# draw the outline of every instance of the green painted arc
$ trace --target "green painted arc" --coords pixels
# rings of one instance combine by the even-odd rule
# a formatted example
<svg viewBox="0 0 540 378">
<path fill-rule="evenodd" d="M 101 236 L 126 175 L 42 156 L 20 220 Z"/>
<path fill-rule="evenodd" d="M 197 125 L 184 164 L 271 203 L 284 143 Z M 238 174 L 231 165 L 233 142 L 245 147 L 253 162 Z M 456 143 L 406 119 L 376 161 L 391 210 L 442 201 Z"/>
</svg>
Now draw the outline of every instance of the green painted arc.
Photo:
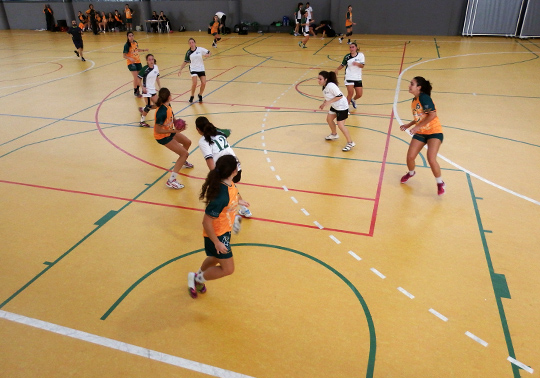
<svg viewBox="0 0 540 378">
<path fill-rule="evenodd" d="M 294 253 L 298 255 L 309 259 L 319 264 L 330 271 L 343 281 L 353 292 L 360 303 L 364 312 L 368 326 L 370 343 L 367 368 L 366 369 L 366 378 L 372 378 L 374 374 L 376 351 L 376 334 L 373 320 L 366 302 L 356 287 L 342 274 L 331 266 L 315 257 L 300 251 L 285 247 L 275 245 L 255 243 L 236 243 L 230 245 L 233 247 L 255 247 L 272 248 Z M 203 251 L 204 247 L 181 255 L 171 259 L 159 265 L 145 274 L 129 287 L 114 303 L 100 319 L 105 321 L 124 299 L 140 284 L 147 278 L 164 267 L 183 258 Z"/>
</svg>

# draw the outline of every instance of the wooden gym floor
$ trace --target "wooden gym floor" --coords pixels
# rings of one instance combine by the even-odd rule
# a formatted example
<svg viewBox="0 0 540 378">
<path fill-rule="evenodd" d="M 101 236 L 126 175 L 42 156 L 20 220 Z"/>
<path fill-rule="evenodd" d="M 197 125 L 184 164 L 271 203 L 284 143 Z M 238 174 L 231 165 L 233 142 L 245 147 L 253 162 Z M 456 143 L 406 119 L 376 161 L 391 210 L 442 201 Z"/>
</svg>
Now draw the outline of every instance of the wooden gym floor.
<svg viewBox="0 0 540 378">
<path fill-rule="evenodd" d="M 162 85 L 171 89 L 175 114 L 187 121 L 194 169 L 181 171 L 185 189 L 176 192 L 164 185 L 176 156 L 153 140 L 151 129 L 140 128 L 137 107 L 144 103 L 132 95 L 131 77 L 121 56 L 126 34 L 84 35 L 86 63 L 76 59 L 70 37 L 66 34 L 29 31 L 1 31 L 0 126 L 0 376 L 11 377 L 515 377 L 540 377 L 540 255 L 539 251 L 540 187 L 540 42 L 532 39 L 354 35 L 365 57 L 364 95 L 346 123 L 357 145 L 350 153 L 343 153 L 344 138 L 329 143 L 323 139 L 329 132 L 316 79 L 319 69 L 335 70 L 349 49 L 335 39 L 310 39 L 307 50 L 298 48 L 299 38 L 280 34 L 227 35 L 205 62 L 208 81 L 203 104 L 188 104 L 190 76 L 176 74 L 192 36 L 199 46 L 211 48 L 211 37 L 204 33 L 135 34 L 141 48 L 149 48 L 158 61 Z M 197 147 L 194 119 L 206 115 L 217 127 L 233 129 L 230 141 L 244 168 L 240 192 L 252 204 L 253 219 L 244 219 L 242 232 L 232 238 L 236 267 L 234 275 L 208 284 L 208 292 L 195 300 L 187 294 L 186 275 L 203 261 L 202 210 L 198 195 L 207 168 Z M 448 192 L 440 198 L 424 153 L 417 160 L 417 176 L 404 186 L 398 181 L 406 171 L 405 156 L 410 137 L 399 130 L 399 123 L 411 120 L 408 81 L 419 74 L 433 81 L 433 98 L 446 135 L 439 156 Z"/>
</svg>

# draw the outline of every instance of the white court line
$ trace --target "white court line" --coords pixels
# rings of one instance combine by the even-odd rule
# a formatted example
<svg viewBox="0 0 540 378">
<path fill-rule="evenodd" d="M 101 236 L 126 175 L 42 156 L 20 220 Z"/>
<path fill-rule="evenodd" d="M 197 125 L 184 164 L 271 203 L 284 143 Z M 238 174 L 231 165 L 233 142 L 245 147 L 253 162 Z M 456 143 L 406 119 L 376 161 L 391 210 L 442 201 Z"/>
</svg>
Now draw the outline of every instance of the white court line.
<svg viewBox="0 0 540 378">
<path fill-rule="evenodd" d="M 447 320 L 448 322 L 448 318 L 441 314 L 435 310 L 431 308 L 430 307 L 429 312 L 433 314 L 442 320 L 446 322 Z"/>
<path fill-rule="evenodd" d="M 268 163 L 271 163 L 271 159 L 269 158 L 266 159 Z"/>
<path fill-rule="evenodd" d="M 262 147 L 266 147 L 266 145 L 263 141 L 262 146 Z"/>
<path fill-rule="evenodd" d="M 301 208 L 301 211 L 307 216 L 309 216 L 309 213 L 303 208 Z"/>
<path fill-rule="evenodd" d="M 416 297 L 401 287 L 396 288 L 402 293 L 411 299 L 413 299 Z"/>
<path fill-rule="evenodd" d="M 276 175 L 276 179 L 279 181 L 281 181 L 281 179 L 279 175 Z"/>
<path fill-rule="evenodd" d="M 48 331 L 65 336 L 135 355 L 171 365 L 194 371 L 216 377 L 230 378 L 253 378 L 246 375 L 223 369 L 163 353 L 115 340 L 47 322 L 0 310 L 0 318 Z"/>
<path fill-rule="evenodd" d="M 485 341 L 481 339 L 475 335 L 468 331 L 464 333 L 466 335 L 475 341 L 479 343 L 485 347 L 489 346 L 487 345 L 489 344 Z"/>
<path fill-rule="evenodd" d="M 296 204 L 298 204 L 298 202 L 296 198 L 292 196 L 291 195 L 291 200 Z"/>
<path fill-rule="evenodd" d="M 275 171 L 275 170 L 274 166 L 270 166 L 271 171 Z"/>
<path fill-rule="evenodd" d="M 376 269 L 374 268 L 369 269 L 375 274 L 381 278 L 384 279 L 387 277 L 384 275 Z"/>
<path fill-rule="evenodd" d="M 336 238 L 336 237 L 332 235 L 328 236 L 335 242 L 337 243 L 335 244 L 341 244 L 341 241 Z"/>
<path fill-rule="evenodd" d="M 264 150 L 264 154 L 267 154 L 268 153 L 267 150 Z"/>
<path fill-rule="evenodd" d="M 282 186 L 284 191 L 288 191 L 288 188 L 286 186 Z"/>
<path fill-rule="evenodd" d="M 352 251 L 347 252 L 358 261 L 362 260 L 361 257 L 360 257 Z"/>
<path fill-rule="evenodd" d="M 402 77 L 405 72 L 418 65 L 434 61 L 438 61 L 444 59 L 456 58 L 468 56 L 503 54 L 531 54 L 531 52 L 500 52 L 496 53 L 485 53 L 469 54 L 457 55 L 439 58 L 431 59 L 411 65 L 401 72 L 397 80 L 396 90 L 393 104 L 394 116 L 400 125 L 404 124 L 400 117 L 397 109 L 397 105 Z M 508 193 L 523 199 L 537 205 L 540 205 L 540 201 L 535 200 L 526 196 L 520 194 L 490 181 L 474 173 L 455 163 L 442 155 L 438 154 L 437 156 L 462 171 L 488 184 Z"/>
<path fill-rule="evenodd" d="M 320 229 L 324 229 L 324 228 L 319 222 L 315 221 L 313 223 Z"/>
<path fill-rule="evenodd" d="M 509 356 L 507 359 L 509 361 L 519 367 L 528 372 L 532 374 L 534 371 L 533 369 L 519 361 Z"/>
</svg>

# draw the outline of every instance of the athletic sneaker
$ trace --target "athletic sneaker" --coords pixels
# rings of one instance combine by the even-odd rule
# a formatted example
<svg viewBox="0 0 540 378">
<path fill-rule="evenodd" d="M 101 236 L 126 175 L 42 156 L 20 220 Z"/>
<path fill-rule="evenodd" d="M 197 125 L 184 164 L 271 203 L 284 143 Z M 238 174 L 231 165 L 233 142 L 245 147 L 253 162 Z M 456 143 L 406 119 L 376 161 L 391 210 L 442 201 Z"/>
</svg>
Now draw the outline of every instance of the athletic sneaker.
<svg viewBox="0 0 540 378">
<path fill-rule="evenodd" d="M 353 142 L 349 142 L 351 143 L 347 143 L 347 145 L 341 150 L 345 152 L 346 152 L 351 150 L 354 146 L 355 148 L 355 143 Z"/>
<path fill-rule="evenodd" d="M 191 169 L 194 168 L 194 165 L 186 161 L 183 165 L 184 169 L 185 168 Z"/>
<path fill-rule="evenodd" d="M 307 47 L 304 43 L 301 47 L 305 49 L 306 47 L 307 49 Z"/>
<path fill-rule="evenodd" d="M 252 217 L 252 213 L 251 212 L 248 208 L 244 206 L 240 206 L 239 211 L 238 209 L 238 214 L 244 217 L 248 218 Z"/>
<path fill-rule="evenodd" d="M 337 134 L 330 134 L 324 138 L 326 139 L 324 140 L 335 140 L 339 138 L 339 135 Z"/>
<path fill-rule="evenodd" d="M 82 56 L 81 61 L 85 62 L 87 60 L 83 57 Z M 142 97 L 142 96 L 141 95 L 141 97 Z"/>
<path fill-rule="evenodd" d="M 213 44 L 212 42 L 212 47 L 217 48 L 217 44 L 214 42 Z"/>
<path fill-rule="evenodd" d="M 233 231 L 236 235 L 237 234 L 240 232 L 241 228 L 241 224 L 242 218 L 239 214 L 235 215 L 235 219 L 233 225 Z"/>
<path fill-rule="evenodd" d="M 194 97 L 195 96 L 190 96 L 189 101 L 191 103 L 193 103 Z"/>
<path fill-rule="evenodd" d="M 144 110 L 143 107 L 138 107 L 139 112 L 142 114 L 144 114 Z"/>
<path fill-rule="evenodd" d="M 196 288 L 195 279 L 196 274 L 192 272 L 189 272 L 188 275 L 188 290 L 191 297 L 195 299 L 198 296 Z"/>
<path fill-rule="evenodd" d="M 204 102 L 203 101 L 203 96 L 199 94 L 198 97 L 199 104 L 200 103 Z"/>
<path fill-rule="evenodd" d="M 184 188 L 184 185 L 180 183 L 175 179 L 171 180 L 170 179 L 166 182 L 166 186 L 175 189 L 180 189 Z"/>
<path fill-rule="evenodd" d="M 79 51 L 74 50 L 74 54 L 75 53 L 77 57 L 81 57 L 80 56 L 78 52 Z"/>
<path fill-rule="evenodd" d="M 147 128 L 151 127 L 149 124 L 143 121 L 140 122 L 140 127 L 149 127 Z"/>
<path fill-rule="evenodd" d="M 343 38 L 341 36 L 339 39 L 339 43 L 342 43 Z"/>
<path fill-rule="evenodd" d="M 357 109 L 357 107 L 356 103 L 354 99 L 351 99 L 351 103 L 354 109 Z"/>
<path fill-rule="evenodd" d="M 438 195 L 441 195 L 445 194 L 445 183 L 443 182 L 441 183 L 437 183 Z"/>
<path fill-rule="evenodd" d="M 140 98 L 143 96 L 138 92 L 134 92 L 134 96 L 138 98 Z"/>
<path fill-rule="evenodd" d="M 197 281 L 198 274 L 195 274 L 195 278 L 194 279 L 196 291 L 202 294 L 203 294 L 206 292 L 206 288 L 205 283 L 201 283 Z"/>
<path fill-rule="evenodd" d="M 302 42 L 301 41 L 298 43 L 299 47 L 302 47 Z"/>
<path fill-rule="evenodd" d="M 405 183 L 416 174 L 415 173 L 414 171 L 413 174 L 410 174 L 408 171 L 407 174 L 401 177 L 401 183 L 403 184 Z"/>
</svg>

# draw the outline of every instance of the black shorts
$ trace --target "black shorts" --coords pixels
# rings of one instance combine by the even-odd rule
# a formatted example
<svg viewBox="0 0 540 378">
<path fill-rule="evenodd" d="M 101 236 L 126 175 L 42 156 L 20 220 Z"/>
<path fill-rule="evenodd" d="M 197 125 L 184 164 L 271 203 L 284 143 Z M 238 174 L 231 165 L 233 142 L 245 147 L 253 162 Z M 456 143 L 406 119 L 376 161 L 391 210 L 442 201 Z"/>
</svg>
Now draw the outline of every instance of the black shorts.
<svg viewBox="0 0 540 378">
<path fill-rule="evenodd" d="M 216 258 L 221 259 L 228 259 L 233 257 L 233 254 L 230 245 L 231 232 L 227 232 L 219 237 L 218 235 L 218 240 L 227 246 L 229 252 L 224 254 L 222 253 L 218 253 L 216 249 L 214 244 L 210 238 L 204 236 L 205 251 L 207 256 Z"/>
<path fill-rule="evenodd" d="M 337 116 L 337 121 L 342 121 L 347 119 L 348 117 L 348 113 L 349 113 L 348 109 L 344 110 L 337 110 L 332 107 L 331 106 L 329 112 L 335 113 Z"/>
<path fill-rule="evenodd" d="M 167 144 L 174 139 L 175 134 L 173 133 L 170 134 L 170 135 L 164 138 L 160 139 L 156 139 L 157 142 L 162 145 L 166 145 Z"/>
<path fill-rule="evenodd" d="M 76 49 L 83 49 L 83 40 L 79 40 L 81 41 L 73 41 L 74 44 Z"/>
<path fill-rule="evenodd" d="M 345 85 L 347 86 L 354 85 L 355 89 L 357 87 L 363 87 L 362 82 L 362 80 L 357 81 L 353 81 L 345 80 Z"/>
<path fill-rule="evenodd" d="M 444 138 L 443 133 L 436 133 L 432 134 L 414 134 L 412 138 L 418 140 L 423 143 L 427 143 L 428 140 L 434 138 L 439 139 L 441 142 L 442 143 Z"/>
<path fill-rule="evenodd" d="M 132 18 L 126 18 L 126 24 L 132 24 Z"/>
<path fill-rule="evenodd" d="M 199 77 L 201 77 L 206 76 L 205 71 L 193 72 L 195 71 L 190 71 L 191 76 L 195 76 L 195 75 Z"/>
<path fill-rule="evenodd" d="M 135 71 L 139 72 L 142 68 L 142 64 L 140 63 L 132 63 L 127 66 L 129 71 Z"/>
</svg>

